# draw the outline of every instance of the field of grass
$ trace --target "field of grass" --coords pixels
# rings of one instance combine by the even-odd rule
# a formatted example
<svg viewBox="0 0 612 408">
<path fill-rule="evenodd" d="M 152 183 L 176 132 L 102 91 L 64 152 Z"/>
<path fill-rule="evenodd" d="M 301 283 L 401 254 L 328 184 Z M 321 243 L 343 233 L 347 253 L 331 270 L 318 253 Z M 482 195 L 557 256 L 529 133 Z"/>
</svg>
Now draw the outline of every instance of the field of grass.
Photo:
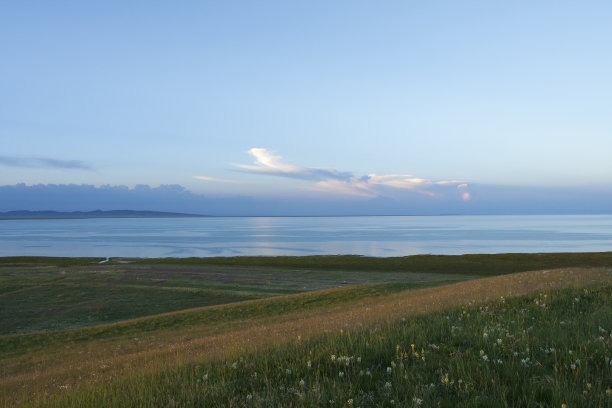
<svg viewBox="0 0 612 408">
<path fill-rule="evenodd" d="M 326 271 L 306 269 L 266 268 L 259 267 L 176 264 L 129 264 L 121 263 L 99 264 L 86 259 L 80 265 L 76 262 L 66 262 L 63 267 L 60 259 L 55 258 L 48 266 L 41 263 L 38 257 L 31 262 L 0 262 L 0 335 L 41 331 L 70 329 L 103 324 L 146 316 L 198 307 L 230 303 L 242 301 L 359 284 L 396 283 L 393 290 L 470 279 L 476 276 L 468 275 L 431 273 L 379 272 L 368 274 L 361 271 Z"/>
<path fill-rule="evenodd" d="M 353 258 L 342 268 L 329 265 L 342 257 L 319 258 L 320 270 L 305 260 L 305 266 L 253 264 L 253 258 L 220 265 L 192 260 L 148 260 L 113 260 L 102 265 L 88 258 L 77 261 L 0 260 L 0 316 L 4 335 L 0 335 L 0 403 L 4 406 L 314 406 L 562 406 L 612 406 L 612 349 L 611 267 L 577 268 L 585 265 L 583 253 L 573 259 L 557 257 L 565 262 L 562 269 L 512 273 L 500 266 L 507 263 L 507 256 L 491 257 L 491 271 L 498 267 L 498 276 L 482 267 L 471 274 L 461 257 L 442 274 L 435 258 L 430 266 L 411 269 L 353 268 Z M 606 254 L 595 254 L 593 263 L 605 263 Z M 532 265 L 530 256 L 518 265 Z"/>
<path fill-rule="evenodd" d="M 350 285 L 389 282 L 408 284 L 428 284 L 433 281 L 454 281 L 531 270 L 567 267 L 597 267 L 612 265 L 612 252 L 601 253 L 519 254 L 443 256 L 425 255 L 395 258 L 373 258 L 352 256 L 189 258 L 143 259 L 113 259 L 101 264 L 105 259 L 98 258 L 0 257 L 0 334 L 25 333 L 36 331 L 59 330 L 91 326 L 196 307 L 227 303 Z"/>
<path fill-rule="evenodd" d="M 604 267 L 612 265 L 612 252 L 602 252 L 598 253 L 547 253 L 481 254 L 451 255 L 418 255 L 402 257 L 393 257 L 379 258 L 354 255 L 322 256 L 284 256 L 268 257 L 264 256 L 250 257 L 246 256 L 234 257 L 186 258 L 159 258 L 154 260 L 144 259 L 131 261 L 146 263 L 156 262 L 156 263 L 185 265 L 189 264 L 206 265 L 251 266 L 293 268 L 306 268 L 322 270 L 347 270 L 372 272 L 376 271 L 419 272 L 488 276 L 534 270 L 550 269 L 566 267 Z"/>
<path fill-rule="evenodd" d="M 328 334 L 304 339 L 295 337 L 278 347 L 228 355 L 224 358 L 186 363 L 177 367 L 140 375 L 114 382 L 105 382 L 81 391 L 68 392 L 46 406 L 77 407 L 134 406 L 207 407 L 228 406 L 261 407 L 412 407 L 420 406 L 463 407 L 533 406 L 570 407 L 602 407 L 612 405 L 612 285 L 581 289 L 547 291 L 510 299 L 501 298 L 483 305 L 466 306 Z"/>
</svg>

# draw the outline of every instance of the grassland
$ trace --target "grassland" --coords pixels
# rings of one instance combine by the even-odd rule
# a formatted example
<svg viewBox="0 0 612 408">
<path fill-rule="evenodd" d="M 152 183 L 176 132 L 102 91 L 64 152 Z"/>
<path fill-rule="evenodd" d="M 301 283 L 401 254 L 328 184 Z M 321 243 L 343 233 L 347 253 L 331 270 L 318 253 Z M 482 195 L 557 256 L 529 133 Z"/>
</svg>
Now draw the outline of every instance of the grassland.
<svg viewBox="0 0 612 408">
<path fill-rule="evenodd" d="M 459 257 L 431 258 L 429 268 L 423 259 L 386 264 L 388 268 L 355 268 L 352 263 L 371 258 L 333 257 L 306 259 L 301 268 L 294 265 L 296 259 L 251 258 L 212 263 L 208 260 L 114 260 L 100 265 L 98 260 L 0 259 L 0 308 L 4 334 L 0 336 L 0 402 L 5 406 L 365 406 L 612 406 L 612 350 L 611 261 L 605 266 L 609 254 L 582 254 L 520 259 L 519 255 L 482 256 L 480 266 L 472 270 L 466 266 L 479 260 Z M 513 257 L 519 270 L 539 261 L 563 268 L 519 273 L 506 266 Z M 44 322 L 56 319 L 45 329 Z M 348 260 L 342 268 L 338 260 Z"/>
<path fill-rule="evenodd" d="M 592 252 L 590 253 L 534 253 L 439 255 L 418 255 L 403 257 L 394 257 L 378 258 L 353 255 L 321 256 L 262 256 L 252 257 L 246 256 L 230 257 L 186 258 L 112 258 L 110 264 L 125 262 L 132 264 L 157 265 L 233 266 L 244 267 L 256 267 L 327 271 L 338 270 L 342 271 L 427 272 L 432 273 L 481 275 L 490 276 L 507 273 L 567 267 L 604 267 L 612 265 L 612 252 Z M 0 268 L 4 266 L 69 266 L 73 265 L 85 266 L 101 262 L 103 258 L 23 257 L 0 257 Z"/>
<path fill-rule="evenodd" d="M 466 306 L 344 330 L 304 339 L 297 336 L 274 348 L 262 347 L 258 350 L 231 353 L 222 358 L 184 363 L 178 366 L 113 382 L 106 382 L 78 392 L 68 392 L 46 406 L 197 406 L 206 407 L 229 406 L 262 407 L 402 407 L 425 406 L 458 407 L 538 406 L 563 407 L 603 407 L 612 405 L 612 385 L 610 359 L 612 340 L 612 286 L 539 292 L 529 296 L 499 300 L 476 306 Z"/>
<path fill-rule="evenodd" d="M 351 271 L 249 267 L 245 266 L 174 264 L 108 263 L 98 265 L 98 260 L 65 261 L 60 258 L 52 259 L 49 265 L 43 265 L 44 257 L 26 262 L 6 262 L 4 267 L 0 267 L 0 335 L 41 331 L 71 329 L 120 321 L 140 317 L 204 306 L 214 305 L 360 284 L 395 283 L 387 287 L 386 291 L 398 290 L 475 278 L 476 275 L 428 273 L 405 273 L 392 271 L 367 274 L 360 271 Z"/>
</svg>

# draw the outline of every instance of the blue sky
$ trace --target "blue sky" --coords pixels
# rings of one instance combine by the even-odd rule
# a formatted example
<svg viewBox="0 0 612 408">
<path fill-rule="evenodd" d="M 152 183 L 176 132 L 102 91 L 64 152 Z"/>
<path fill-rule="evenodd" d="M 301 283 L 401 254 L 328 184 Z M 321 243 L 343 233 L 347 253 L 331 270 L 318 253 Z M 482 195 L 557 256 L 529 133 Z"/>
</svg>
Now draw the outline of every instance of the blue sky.
<svg viewBox="0 0 612 408">
<path fill-rule="evenodd" d="M 442 212 L 501 211 L 554 210 L 559 194 L 572 198 L 573 212 L 590 212 L 596 199 L 602 212 L 612 200 L 612 24 L 612 3 L 604 1 L 545 1 L 487 2 L 483 1 L 381 2 L 349 1 L 265 2 L 132 2 L 2 1 L 0 9 L 0 186 L 63 184 L 103 186 L 180 185 L 193 194 L 253 207 L 253 201 L 312 202 L 324 213 L 326 202 L 359 207 L 371 201 L 373 213 L 383 200 L 393 200 L 395 211 L 422 212 L 433 207 Z M 12 206 L 31 206 L 31 202 L 13 201 Z M 283 209 L 267 206 L 268 216 Z"/>
</svg>

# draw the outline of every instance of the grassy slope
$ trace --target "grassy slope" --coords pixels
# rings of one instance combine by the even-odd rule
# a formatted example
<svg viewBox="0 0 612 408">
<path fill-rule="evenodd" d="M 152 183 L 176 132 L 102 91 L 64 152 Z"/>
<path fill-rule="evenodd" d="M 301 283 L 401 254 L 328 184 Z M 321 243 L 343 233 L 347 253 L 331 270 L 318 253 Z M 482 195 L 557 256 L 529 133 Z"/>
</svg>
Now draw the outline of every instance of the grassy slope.
<svg viewBox="0 0 612 408">
<path fill-rule="evenodd" d="M 328 407 L 392 407 L 396 406 L 485 407 L 500 406 L 603 407 L 612 405 L 612 382 L 610 358 L 612 351 L 612 285 L 602 287 L 549 291 L 511 299 L 499 299 L 482 306 L 465 306 L 356 329 L 303 339 L 292 338 L 279 347 L 230 354 L 227 358 L 204 362 L 197 361 L 111 383 L 103 383 L 80 392 L 71 392 L 46 405 L 63 407 L 146 406 L 167 406 Z"/>
<path fill-rule="evenodd" d="M 155 372 L 181 366 L 195 360 L 203 362 L 232 353 L 280 344 L 300 336 L 304 339 L 314 338 L 325 331 L 354 328 L 358 325 L 396 319 L 418 313 L 455 306 L 467 302 L 483 302 L 503 295 L 508 296 L 557 287 L 591 284 L 610 280 L 610 270 L 560 270 L 509 275 L 433 288 L 394 293 L 384 291 L 389 285 L 349 288 L 248 302 L 244 304 L 209 308 L 190 312 L 183 312 L 98 328 L 58 333 L 41 333 L 29 335 L 3 337 L 0 347 L 11 352 L 2 362 L 2 398 L 5 403 L 37 396 L 45 392 L 55 394 L 93 384 L 113 378 L 140 378 L 148 372 Z M 217 320 L 210 320 L 196 313 L 217 313 Z M 73 338 L 74 334 L 88 332 L 83 338 Z M 178 331 L 173 329 L 172 320 L 182 328 Z M 38 351 L 33 355 L 28 354 L 34 349 Z M 366 293 L 369 289 L 379 293 Z M 168 405 L 167 400 L 159 405 Z M 113 389 L 104 392 L 114 393 Z"/>
<path fill-rule="evenodd" d="M 197 307 L 241 301 L 363 283 L 396 282 L 409 285 L 422 285 L 432 281 L 463 280 L 471 276 L 448 274 L 381 272 L 371 274 L 349 271 L 331 271 L 327 272 L 299 269 L 247 267 L 203 265 L 139 265 L 113 264 L 93 265 L 87 264 L 64 267 L 50 266 L 7 267 L 0 268 L 0 334 L 26 333 L 35 331 L 68 329 L 90 326 Z"/>
<path fill-rule="evenodd" d="M 100 265 L 100 258 L 0 257 L 0 334 L 23 333 L 45 330 L 58 330 L 96 325 L 201 306 L 212 305 L 354 284 L 396 281 L 402 282 L 459 279 L 540 269 L 574 266 L 591 267 L 612 265 L 612 252 L 602 253 L 525 254 L 442 256 L 423 255 L 397 258 L 373 258 L 354 256 L 191 258 L 132 259 L 128 265 L 118 258 Z"/>
<path fill-rule="evenodd" d="M 0 347 L 3 351 L 3 356 L 24 356 L 34 351 L 60 347 L 70 344 L 76 344 L 109 339 L 125 338 L 131 336 L 139 336 L 180 331 L 201 327 L 208 329 L 220 324 L 225 327 L 232 323 L 237 323 L 259 319 L 273 319 L 281 316 L 346 305 L 362 299 L 371 299 L 412 288 L 440 285 L 448 282 L 440 281 L 425 284 L 397 283 L 369 285 L 359 285 L 340 289 L 320 291 L 289 296 L 280 296 L 253 302 L 242 302 L 210 307 L 202 307 L 167 313 L 109 324 L 71 330 L 61 330 L 0 336 Z"/>
<path fill-rule="evenodd" d="M 229 293 L 220 291 L 202 290 L 193 291 L 169 290 L 162 288 L 119 287 L 105 286 L 99 287 L 86 285 L 52 284 L 50 285 L 41 285 L 16 291 L 0 296 L 0 319 L 3 323 L 0 334 L 76 328 L 118 321 L 128 318 L 132 318 L 207 305 L 211 305 L 242 301 L 256 297 Z"/>
</svg>

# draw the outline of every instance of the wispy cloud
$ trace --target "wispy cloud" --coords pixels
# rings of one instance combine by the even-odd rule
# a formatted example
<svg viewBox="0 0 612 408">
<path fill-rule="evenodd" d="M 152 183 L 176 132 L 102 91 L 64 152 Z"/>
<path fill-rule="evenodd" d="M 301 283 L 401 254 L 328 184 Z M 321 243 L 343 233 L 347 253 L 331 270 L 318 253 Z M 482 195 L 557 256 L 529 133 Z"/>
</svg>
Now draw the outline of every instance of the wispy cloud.
<svg viewBox="0 0 612 408">
<path fill-rule="evenodd" d="M 45 168 L 70 169 L 91 170 L 91 166 L 83 161 L 73 160 L 60 160 L 51 158 L 31 157 L 22 157 L 0 156 L 0 165 L 25 168 Z"/>
<path fill-rule="evenodd" d="M 193 176 L 193 178 L 204 181 L 212 182 L 227 183 L 240 183 L 242 182 L 236 180 L 219 178 L 206 176 Z"/>
<path fill-rule="evenodd" d="M 311 168 L 298 166 L 284 161 L 282 157 L 276 155 L 264 148 L 252 148 L 247 152 L 256 159 L 253 165 L 236 164 L 235 166 L 240 168 L 249 172 L 258 173 L 307 180 L 325 180 L 329 179 L 340 180 L 349 180 L 354 176 L 350 173 L 342 172 L 332 169 Z"/>
<path fill-rule="evenodd" d="M 234 165 L 247 172 L 271 175 L 314 181 L 313 185 L 306 187 L 312 190 L 337 194 L 351 195 L 371 198 L 383 195 L 387 190 L 410 190 L 420 194 L 431 196 L 436 196 L 449 187 L 456 187 L 463 199 L 467 201 L 471 197 L 466 190 L 468 185 L 462 181 L 454 180 L 445 180 L 435 181 L 417 177 L 409 174 L 398 174 L 384 175 L 370 174 L 359 178 L 348 172 L 343 172 L 333 169 L 326 169 L 303 167 L 287 162 L 280 156 L 275 154 L 264 148 L 252 148 L 247 152 L 256 159 L 253 165 L 238 164 Z"/>
</svg>

